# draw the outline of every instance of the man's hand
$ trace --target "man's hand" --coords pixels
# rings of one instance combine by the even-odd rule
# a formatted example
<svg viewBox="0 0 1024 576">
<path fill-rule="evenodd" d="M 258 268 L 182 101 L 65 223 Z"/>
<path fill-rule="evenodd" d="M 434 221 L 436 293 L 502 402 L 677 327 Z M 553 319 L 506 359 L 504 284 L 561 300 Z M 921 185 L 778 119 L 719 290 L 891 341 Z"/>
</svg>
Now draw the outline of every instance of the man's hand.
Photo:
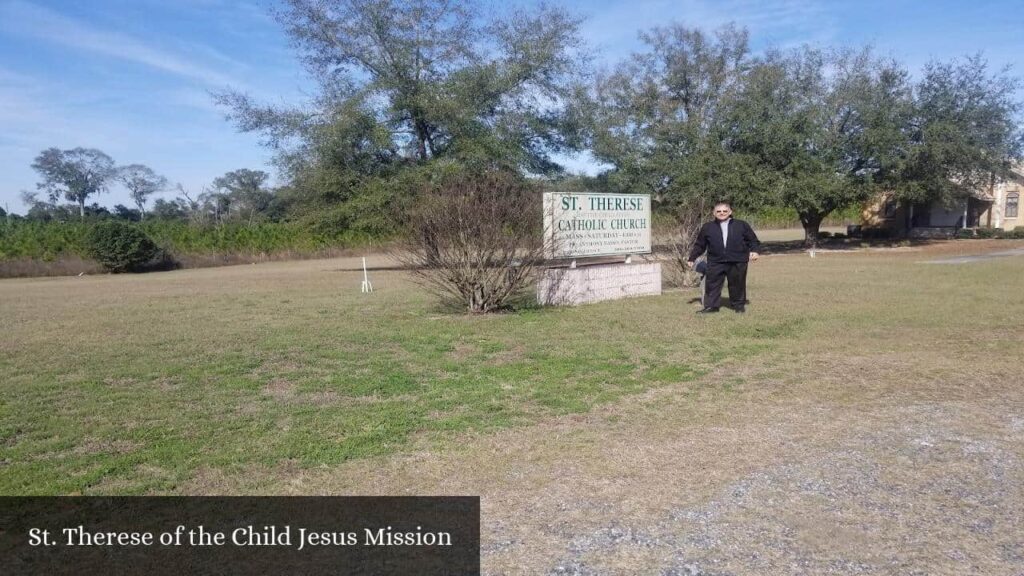
<svg viewBox="0 0 1024 576">
<path fill-rule="evenodd" d="M 750 261 L 753 262 L 758 260 L 760 255 L 756 252 L 750 252 Z"/>
<path fill-rule="evenodd" d="M 692 269 L 695 265 L 695 262 L 691 260 L 686 262 L 687 267 Z"/>
</svg>

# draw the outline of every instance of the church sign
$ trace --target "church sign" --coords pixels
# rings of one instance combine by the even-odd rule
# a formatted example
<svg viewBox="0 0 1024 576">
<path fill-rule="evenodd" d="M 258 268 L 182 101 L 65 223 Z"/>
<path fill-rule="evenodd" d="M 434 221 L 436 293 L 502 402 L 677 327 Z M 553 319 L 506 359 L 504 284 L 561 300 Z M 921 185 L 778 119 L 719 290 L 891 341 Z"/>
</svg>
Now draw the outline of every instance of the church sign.
<svg viewBox="0 0 1024 576">
<path fill-rule="evenodd" d="M 649 195 L 625 194 L 548 192 L 543 195 L 545 239 L 548 245 L 548 257 L 552 259 L 651 253 L 651 203 Z"/>
</svg>

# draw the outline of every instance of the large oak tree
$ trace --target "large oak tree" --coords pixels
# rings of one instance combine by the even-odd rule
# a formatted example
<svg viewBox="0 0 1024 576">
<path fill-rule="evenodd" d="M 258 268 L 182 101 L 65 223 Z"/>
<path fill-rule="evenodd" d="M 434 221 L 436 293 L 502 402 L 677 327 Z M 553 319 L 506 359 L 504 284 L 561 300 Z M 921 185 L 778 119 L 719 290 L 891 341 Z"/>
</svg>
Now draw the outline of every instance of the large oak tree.
<svg viewBox="0 0 1024 576">
<path fill-rule="evenodd" d="M 827 50 L 805 47 L 787 52 L 770 52 L 752 68 L 730 113 L 732 130 L 729 146 L 735 151 L 756 158 L 758 178 L 752 192 L 774 204 L 794 209 L 800 217 L 808 244 L 816 244 L 821 223 L 831 212 L 860 203 L 898 178 L 906 139 L 905 127 L 912 111 L 909 74 L 894 60 L 875 57 L 870 50 Z"/>
</svg>

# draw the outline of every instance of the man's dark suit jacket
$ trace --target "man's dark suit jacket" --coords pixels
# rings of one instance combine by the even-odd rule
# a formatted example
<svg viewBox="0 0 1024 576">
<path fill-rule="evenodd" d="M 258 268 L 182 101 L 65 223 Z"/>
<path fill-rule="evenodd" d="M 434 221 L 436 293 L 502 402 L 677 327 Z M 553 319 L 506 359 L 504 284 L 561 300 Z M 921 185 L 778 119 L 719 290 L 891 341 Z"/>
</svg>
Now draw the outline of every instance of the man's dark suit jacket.
<svg viewBox="0 0 1024 576">
<path fill-rule="evenodd" d="M 694 261 L 707 249 L 709 263 L 748 262 L 750 252 L 758 252 L 760 248 L 759 240 L 750 225 L 743 220 L 730 219 L 728 227 L 728 244 L 723 246 L 723 238 L 720 223 L 716 220 L 704 224 L 698 232 L 689 255 L 689 260 Z"/>
</svg>

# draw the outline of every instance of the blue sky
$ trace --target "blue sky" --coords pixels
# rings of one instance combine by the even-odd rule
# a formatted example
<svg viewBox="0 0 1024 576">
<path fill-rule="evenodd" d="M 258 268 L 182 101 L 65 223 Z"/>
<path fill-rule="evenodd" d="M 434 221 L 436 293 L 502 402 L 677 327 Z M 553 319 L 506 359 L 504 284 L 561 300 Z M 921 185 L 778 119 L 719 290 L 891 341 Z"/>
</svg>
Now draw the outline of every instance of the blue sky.
<svg viewBox="0 0 1024 576">
<path fill-rule="evenodd" d="M 36 189 L 37 175 L 29 165 L 43 148 L 96 147 L 111 155 L 119 164 L 144 163 L 195 193 L 219 174 L 242 167 L 273 171 L 256 135 L 237 133 L 210 99 L 208 92 L 231 86 L 270 104 L 304 100 L 311 87 L 278 25 L 270 15 L 271 0 L 92 0 L 88 1 L 0 0 L 0 206 L 23 214 L 20 191 Z M 877 51 L 897 56 L 915 71 L 931 58 L 946 59 L 982 51 L 994 66 L 1013 65 L 1016 74 L 1024 75 L 1024 11 L 1017 2 L 908 1 L 736 0 L 579 0 L 562 3 L 587 18 L 582 29 L 600 63 L 610 64 L 639 47 L 636 32 L 674 20 L 710 29 L 734 20 L 750 30 L 754 51 L 809 43 L 827 46 L 874 44 Z M 94 199 L 103 205 L 128 204 L 125 191 L 116 188 Z M 591 166 L 584 157 L 566 161 L 577 170 Z"/>
</svg>

